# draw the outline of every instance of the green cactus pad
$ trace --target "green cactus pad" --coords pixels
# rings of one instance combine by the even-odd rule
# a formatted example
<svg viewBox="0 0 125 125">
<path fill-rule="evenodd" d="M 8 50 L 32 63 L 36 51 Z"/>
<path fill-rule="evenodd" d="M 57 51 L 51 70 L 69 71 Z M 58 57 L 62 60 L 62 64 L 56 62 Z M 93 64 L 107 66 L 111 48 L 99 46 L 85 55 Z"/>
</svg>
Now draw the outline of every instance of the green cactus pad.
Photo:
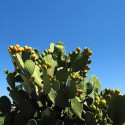
<svg viewBox="0 0 125 125">
<path fill-rule="evenodd" d="M 0 125 L 4 125 L 5 115 L 4 117 L 0 117 Z"/>
<path fill-rule="evenodd" d="M 33 73 L 31 77 L 35 78 L 34 79 L 33 83 L 39 87 L 40 88 L 41 88 L 41 84 L 43 80 L 41 79 L 40 74 L 40 70 L 38 66 L 36 65 Z"/>
<path fill-rule="evenodd" d="M 27 121 L 26 125 L 37 125 L 37 121 L 34 119 L 29 119 L 31 120 Z"/>
<path fill-rule="evenodd" d="M 0 116 L 4 116 L 10 112 L 11 108 L 11 104 L 10 100 L 7 96 L 3 96 L 1 97 L 0 98 L 0 112 L 1 110 L 2 114 L 0 114 Z"/>
<path fill-rule="evenodd" d="M 65 55 L 65 53 L 64 44 L 62 42 L 58 42 L 54 47 L 53 56 L 55 57 L 63 55 Z"/>
<path fill-rule="evenodd" d="M 34 87 L 33 83 L 31 83 L 27 77 L 22 73 L 20 71 L 20 75 L 24 81 L 25 82 L 21 82 L 22 85 L 27 93 L 29 94 L 33 93 L 31 92 L 34 91 Z"/>
<path fill-rule="evenodd" d="M 56 74 L 56 79 L 60 81 L 58 82 L 64 82 L 64 84 L 67 80 L 69 73 L 69 72 L 66 67 L 62 68 L 64 67 L 61 68 L 60 66 L 60 70 L 58 67 L 59 70 L 57 70 L 55 76 Z M 62 74 L 63 74 L 63 75 L 62 76 Z"/>
<path fill-rule="evenodd" d="M 25 125 L 26 121 L 22 114 L 20 112 L 15 115 L 15 116 L 13 125 Z"/>
<path fill-rule="evenodd" d="M 124 123 L 125 121 L 125 95 L 121 96 L 122 95 L 115 95 L 117 96 L 112 96 L 111 100 L 108 100 L 107 105 L 108 103 L 109 108 L 108 112 L 109 116 L 113 121 L 113 125 L 120 125 Z"/>
<path fill-rule="evenodd" d="M 75 97 L 77 92 L 76 83 L 76 82 L 69 77 L 67 81 L 67 89 L 66 87 L 67 91 L 67 95 L 69 99 L 71 99 Z"/>
<path fill-rule="evenodd" d="M 41 114 L 40 123 L 40 125 L 55 125 L 51 123 L 54 123 L 52 122 L 56 120 L 57 122 L 56 117 L 56 112 L 50 108 L 46 108 Z"/>
<path fill-rule="evenodd" d="M 95 115 L 90 112 L 88 110 L 85 115 L 85 119 L 86 125 L 97 125 L 96 120 L 94 116 Z"/>
<path fill-rule="evenodd" d="M 71 99 L 71 108 L 72 112 L 76 114 L 79 118 L 81 118 L 83 106 L 83 104 L 78 102 L 79 101 L 75 98 Z"/>
<path fill-rule="evenodd" d="M 28 79 L 30 79 L 34 71 L 35 67 L 35 63 L 31 60 L 27 60 L 26 62 L 25 60 L 24 67 L 24 72 L 26 75 Z"/>
<path fill-rule="evenodd" d="M 52 85 L 51 90 L 48 95 L 49 99 L 51 100 L 53 104 L 55 103 L 55 99 L 59 90 L 60 90 L 60 85 L 59 81 L 55 81 Z"/>
<path fill-rule="evenodd" d="M 14 110 L 13 112 L 9 112 L 5 117 L 4 121 L 4 125 L 13 125 L 13 122 L 16 114 Z"/>
<path fill-rule="evenodd" d="M 15 87 L 15 77 L 14 72 L 9 72 L 6 79 L 7 79 L 7 81 L 11 88 L 14 89 Z"/>
<path fill-rule="evenodd" d="M 13 56 L 17 67 L 22 71 L 24 70 L 24 63 L 21 57 L 17 52 L 14 56 Z"/>
<path fill-rule="evenodd" d="M 53 43 L 50 44 L 50 49 L 51 49 L 53 53 L 54 49 L 55 44 Z"/>
<path fill-rule="evenodd" d="M 49 69 L 47 69 L 47 73 L 51 73 L 54 74 L 55 68 L 57 65 L 57 61 L 53 60 L 52 55 L 48 54 L 43 58 L 48 62 L 46 63 L 51 63 L 52 65 L 53 66 Z"/>
<path fill-rule="evenodd" d="M 31 52 L 27 51 L 23 51 L 22 54 L 22 59 L 25 64 L 26 59 L 27 60 L 30 60 L 31 58 Z"/>
<path fill-rule="evenodd" d="M 90 81 L 89 81 L 93 86 L 93 90 L 95 93 L 96 94 L 100 94 L 101 86 L 100 80 L 94 75 L 93 74 L 90 78 Z"/>
<path fill-rule="evenodd" d="M 51 88 L 51 83 L 47 76 L 47 70 L 44 70 L 43 68 L 43 92 L 44 94 L 48 94 L 50 92 Z"/>
<path fill-rule="evenodd" d="M 63 90 L 60 89 L 60 92 L 59 90 L 55 99 L 55 105 L 61 107 L 65 107 L 69 106 L 68 98 L 66 98 L 66 95 Z"/>
<path fill-rule="evenodd" d="M 71 66 L 71 70 L 72 72 L 76 72 L 80 70 L 81 70 L 81 71 L 85 69 L 83 68 L 87 65 L 88 61 L 88 58 L 85 54 L 81 53 L 80 53 L 76 56 L 75 57 L 72 62 Z"/>
<path fill-rule="evenodd" d="M 29 119 L 33 117 L 34 113 L 35 113 L 31 103 L 26 100 L 25 99 L 22 95 L 22 93 L 21 95 L 18 91 L 14 90 L 11 90 L 9 95 L 13 100 L 15 102 L 19 109 L 21 114 L 22 114 L 24 118 L 28 120 Z"/>
</svg>

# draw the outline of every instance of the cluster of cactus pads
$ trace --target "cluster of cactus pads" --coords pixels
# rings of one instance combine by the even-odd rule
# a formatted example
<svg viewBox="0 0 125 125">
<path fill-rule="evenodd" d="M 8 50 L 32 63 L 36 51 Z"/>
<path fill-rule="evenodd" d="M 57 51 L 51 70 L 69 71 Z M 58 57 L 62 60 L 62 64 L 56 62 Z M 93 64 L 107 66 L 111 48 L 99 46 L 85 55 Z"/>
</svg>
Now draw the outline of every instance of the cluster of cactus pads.
<svg viewBox="0 0 125 125">
<path fill-rule="evenodd" d="M 51 43 L 48 50 L 45 49 L 43 53 L 40 53 L 36 48 L 32 49 L 31 47 L 25 46 L 24 48 L 19 46 L 20 45 L 11 46 L 10 45 L 8 49 L 11 56 L 11 59 L 15 67 L 15 71 L 11 72 L 7 70 L 3 71 L 7 74 L 7 81 L 10 86 L 6 88 L 9 92 L 9 96 L 13 99 L 12 105 L 8 97 L 4 96 L 0 97 L 0 124 L 7 125 L 70 125 L 68 124 L 75 125 L 120 125 L 124 124 L 125 120 L 125 96 L 121 95 L 119 89 L 115 90 L 107 89 L 101 91 L 101 84 L 99 79 L 94 75 L 91 76 L 89 82 L 87 80 L 87 73 L 90 68 L 89 64 L 91 63 L 90 57 L 92 53 L 87 46 L 82 52 L 79 46 L 76 51 L 70 52 L 66 56 L 65 53 L 64 44 L 61 42 L 56 43 L 58 44 Z"/>
</svg>

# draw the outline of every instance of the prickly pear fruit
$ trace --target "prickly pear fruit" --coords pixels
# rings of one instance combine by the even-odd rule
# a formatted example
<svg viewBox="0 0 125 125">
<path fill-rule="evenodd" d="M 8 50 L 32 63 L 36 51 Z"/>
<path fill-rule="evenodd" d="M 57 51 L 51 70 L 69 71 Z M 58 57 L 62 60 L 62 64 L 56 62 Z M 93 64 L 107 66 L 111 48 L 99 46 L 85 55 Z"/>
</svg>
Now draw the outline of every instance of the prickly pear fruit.
<svg viewBox="0 0 125 125">
<path fill-rule="evenodd" d="M 116 89 L 115 92 L 116 95 L 119 95 L 120 93 L 120 89 Z"/>
<path fill-rule="evenodd" d="M 52 64 L 51 63 L 47 63 L 47 67 L 48 69 L 52 67 Z"/>
<path fill-rule="evenodd" d="M 81 52 L 81 48 L 80 47 L 76 47 L 78 48 L 76 49 L 79 54 Z"/>
<path fill-rule="evenodd" d="M 89 66 L 85 66 L 84 69 L 89 70 L 90 70 L 91 67 Z"/>
<path fill-rule="evenodd" d="M 4 70 L 4 73 L 7 74 L 8 74 L 8 70 Z"/>
</svg>

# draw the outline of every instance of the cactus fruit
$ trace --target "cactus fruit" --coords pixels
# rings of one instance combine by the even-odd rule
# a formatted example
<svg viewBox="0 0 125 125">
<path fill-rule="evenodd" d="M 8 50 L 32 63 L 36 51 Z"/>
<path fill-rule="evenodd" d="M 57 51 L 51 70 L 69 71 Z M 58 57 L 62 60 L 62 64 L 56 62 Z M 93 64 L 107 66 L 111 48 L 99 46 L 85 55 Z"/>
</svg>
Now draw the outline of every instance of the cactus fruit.
<svg viewBox="0 0 125 125">
<path fill-rule="evenodd" d="M 81 48 L 80 47 L 76 47 L 78 48 L 76 49 L 79 54 L 81 52 Z"/>
<path fill-rule="evenodd" d="M 120 89 L 116 89 L 115 92 L 116 95 L 119 95 L 120 93 Z"/>
<path fill-rule="evenodd" d="M 37 56 L 35 54 L 32 54 L 31 58 L 33 59 Z"/>
<path fill-rule="evenodd" d="M 95 100 L 94 104 L 97 106 L 99 106 L 100 102 L 97 100 Z"/>
<path fill-rule="evenodd" d="M 88 51 L 88 56 L 91 56 L 92 55 L 92 51 Z"/>
<path fill-rule="evenodd" d="M 46 64 L 48 69 L 52 67 L 52 64 L 50 63 L 48 63 Z"/>
<path fill-rule="evenodd" d="M 91 64 L 92 60 L 90 60 L 89 59 L 88 64 Z"/>
<path fill-rule="evenodd" d="M 48 73 L 47 76 L 48 78 L 52 78 L 52 73 Z"/>
<path fill-rule="evenodd" d="M 107 106 L 106 105 L 106 100 L 104 99 L 100 101 L 100 105 L 103 107 Z"/>
<path fill-rule="evenodd" d="M 4 73 L 7 74 L 8 74 L 8 70 L 4 70 Z"/>
<path fill-rule="evenodd" d="M 96 108 L 95 113 L 96 114 L 98 115 L 100 113 L 100 109 L 98 108 Z"/>
<path fill-rule="evenodd" d="M 90 108 L 94 113 L 96 109 L 96 107 L 93 103 L 91 106 L 90 104 Z"/>
<path fill-rule="evenodd" d="M 86 46 L 84 49 L 84 52 L 88 52 L 89 50 L 88 46 L 87 48 Z"/>
<path fill-rule="evenodd" d="M 32 77 L 28 80 L 31 82 L 34 82 L 34 77 Z"/>
<path fill-rule="evenodd" d="M 82 94 L 83 92 L 83 90 L 79 89 L 78 88 L 77 93 Z"/>
<path fill-rule="evenodd" d="M 30 51 L 33 49 L 30 47 L 28 47 L 27 50 Z"/>
<path fill-rule="evenodd" d="M 43 57 L 45 57 L 45 53 L 43 51 L 42 56 Z"/>
<path fill-rule="evenodd" d="M 48 49 L 48 54 L 51 54 L 52 52 L 52 50 L 50 49 Z"/>
<path fill-rule="evenodd" d="M 115 90 L 111 90 L 110 93 L 110 95 L 115 95 Z"/>
<path fill-rule="evenodd" d="M 85 66 L 84 69 L 86 70 L 90 70 L 91 67 L 89 66 Z"/>
<path fill-rule="evenodd" d="M 12 50 L 13 48 L 12 44 L 11 46 L 10 44 L 9 49 Z"/>
<path fill-rule="evenodd" d="M 24 49 L 25 51 L 28 50 L 28 46 L 24 46 Z"/>
<path fill-rule="evenodd" d="M 44 50 L 44 53 L 47 54 L 48 54 L 48 52 L 45 48 Z"/>
</svg>

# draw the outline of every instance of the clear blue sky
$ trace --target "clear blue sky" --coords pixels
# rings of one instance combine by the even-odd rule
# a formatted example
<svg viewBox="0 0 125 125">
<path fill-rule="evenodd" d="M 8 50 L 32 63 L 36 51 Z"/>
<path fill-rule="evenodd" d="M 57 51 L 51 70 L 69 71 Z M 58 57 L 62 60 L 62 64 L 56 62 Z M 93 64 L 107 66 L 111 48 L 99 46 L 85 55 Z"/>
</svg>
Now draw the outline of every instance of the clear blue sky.
<svg viewBox="0 0 125 125">
<path fill-rule="evenodd" d="M 56 44 L 59 40 L 63 42 L 67 53 L 76 49 L 78 46 L 84 49 L 84 47 L 89 47 L 93 51 L 92 60 L 91 69 L 88 73 L 88 81 L 90 76 L 94 74 L 100 79 L 102 87 L 101 88 L 103 89 L 107 87 L 114 89 L 120 88 L 122 94 L 125 94 L 125 40 L 125 0 L 71 0 L 0 0 L 0 54 L 1 59 L 0 68 L 0 96 L 9 94 L 6 88 L 8 85 L 6 80 L 6 76 L 4 73 L 4 69 L 8 69 L 10 71 L 14 71 L 14 66 L 13 66 L 7 49 L 9 45 L 14 45 L 19 44 L 23 46 L 27 45 L 37 49 L 42 53 L 44 49 L 49 49 L 49 44 L 52 42 Z"/>
</svg>

